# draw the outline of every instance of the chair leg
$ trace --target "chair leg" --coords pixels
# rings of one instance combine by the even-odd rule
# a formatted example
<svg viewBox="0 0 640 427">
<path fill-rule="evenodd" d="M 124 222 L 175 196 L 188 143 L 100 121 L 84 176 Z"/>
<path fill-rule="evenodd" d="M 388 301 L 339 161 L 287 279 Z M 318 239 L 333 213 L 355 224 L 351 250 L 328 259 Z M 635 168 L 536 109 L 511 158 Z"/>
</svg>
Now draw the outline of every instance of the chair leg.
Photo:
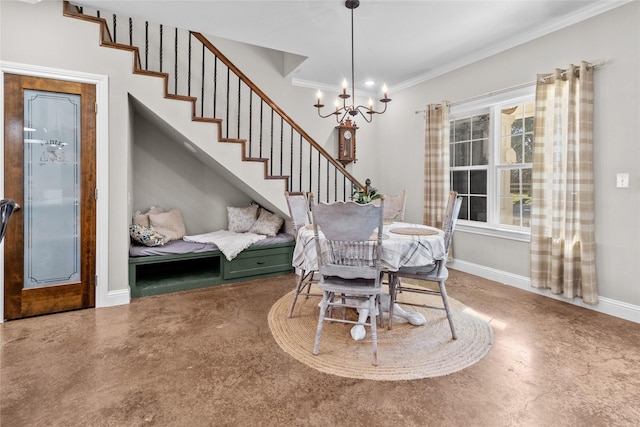
<svg viewBox="0 0 640 427">
<path fill-rule="evenodd" d="M 314 355 L 318 355 L 319 352 L 320 338 L 322 331 L 325 314 L 327 310 L 329 301 L 329 292 L 323 292 L 323 297 L 320 306 L 320 310 L 317 327 L 314 347 L 313 352 Z"/>
<path fill-rule="evenodd" d="M 446 290 L 445 281 L 442 281 L 438 283 L 443 302 L 450 327 L 452 335 L 452 339 L 456 340 L 457 338 L 453 322 L 452 312 L 451 312 L 447 294 Z"/>
<path fill-rule="evenodd" d="M 397 296 L 397 283 L 400 279 L 395 274 L 391 275 L 390 273 L 389 280 L 389 290 L 390 300 L 388 314 L 388 324 L 387 326 L 388 330 L 392 330 L 392 325 L 394 312 L 394 308 Z"/>
<path fill-rule="evenodd" d="M 377 301 L 376 295 L 372 295 L 369 299 L 369 306 L 370 312 L 369 314 L 370 318 L 371 336 L 373 348 L 373 365 L 376 366 L 378 365 L 377 350 L 377 323 L 376 312 L 377 308 L 376 299 Z"/>
<path fill-rule="evenodd" d="M 306 287 L 307 285 L 306 299 L 308 299 L 310 295 L 310 291 L 314 276 L 315 271 L 310 271 L 312 272 L 308 273 L 308 277 Z"/>
<path fill-rule="evenodd" d="M 300 277 L 297 283 L 293 298 L 288 317 L 291 318 L 293 314 L 293 312 L 297 299 L 303 288 L 303 284 L 306 277 L 305 270 L 301 270 L 300 275 Z"/>
</svg>

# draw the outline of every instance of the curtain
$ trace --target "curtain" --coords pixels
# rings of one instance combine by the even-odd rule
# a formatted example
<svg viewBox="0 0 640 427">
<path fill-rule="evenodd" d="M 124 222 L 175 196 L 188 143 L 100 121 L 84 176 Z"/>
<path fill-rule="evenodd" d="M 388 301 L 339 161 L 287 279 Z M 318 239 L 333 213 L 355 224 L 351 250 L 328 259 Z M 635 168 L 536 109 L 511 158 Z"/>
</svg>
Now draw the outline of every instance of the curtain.
<svg viewBox="0 0 640 427">
<path fill-rule="evenodd" d="M 450 105 L 446 100 L 441 104 L 431 104 L 426 106 L 425 141 L 425 160 L 424 203 L 423 224 L 440 228 L 448 200 L 450 184 L 449 167 L 450 163 L 449 152 L 449 113 Z"/>
<path fill-rule="evenodd" d="M 598 303 L 595 262 L 595 227 L 593 155 L 593 67 L 583 61 L 579 67 L 572 65 L 566 70 L 557 70 L 551 74 L 538 75 L 536 89 L 535 126 L 533 157 L 531 235 L 531 283 L 533 287 L 547 289 L 556 294 L 562 294 L 567 298 L 581 297 L 585 303 L 594 304 Z"/>
</svg>

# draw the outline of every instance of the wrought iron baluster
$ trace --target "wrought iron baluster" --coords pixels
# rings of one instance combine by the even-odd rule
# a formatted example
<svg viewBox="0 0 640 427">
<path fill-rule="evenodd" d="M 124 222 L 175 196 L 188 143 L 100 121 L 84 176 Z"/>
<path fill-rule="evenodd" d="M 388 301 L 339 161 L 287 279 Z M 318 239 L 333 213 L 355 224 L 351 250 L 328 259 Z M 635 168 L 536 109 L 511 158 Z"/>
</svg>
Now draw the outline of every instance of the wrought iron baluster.
<svg viewBox="0 0 640 427">
<path fill-rule="evenodd" d="M 317 193 L 318 197 L 317 198 L 320 202 L 321 198 L 321 178 L 320 180 L 321 174 L 321 162 L 322 156 L 321 156 L 319 151 L 318 150 L 317 170 Z"/>
<path fill-rule="evenodd" d="M 283 161 L 284 141 L 283 142 L 284 135 L 284 119 L 281 115 L 280 118 L 280 162 L 279 175 L 282 176 L 283 174 Z"/>
<path fill-rule="evenodd" d="M 327 202 L 331 201 L 330 200 L 330 182 L 329 178 L 330 174 L 330 164 L 331 166 L 329 159 L 326 159 L 326 186 Z"/>
<path fill-rule="evenodd" d="M 175 31 L 174 56 L 174 92 L 177 96 L 178 92 L 178 29 L 176 26 Z"/>
<path fill-rule="evenodd" d="M 313 152 L 314 148 L 313 147 L 309 147 L 309 181 L 308 185 L 309 191 L 312 191 L 312 180 L 313 156 Z"/>
<path fill-rule="evenodd" d="M 188 66 L 187 87 L 187 95 L 191 97 L 191 86 L 192 68 L 191 70 L 192 64 L 191 66 L 192 58 L 192 34 L 193 33 L 189 32 L 188 43 Z"/>
<path fill-rule="evenodd" d="M 303 139 L 302 135 L 300 135 L 299 142 L 299 165 L 298 169 L 299 173 L 299 188 L 301 192 L 302 190 L 302 184 L 303 176 L 302 169 L 303 161 L 302 163 L 303 157 Z"/>
<path fill-rule="evenodd" d="M 213 101 L 213 117 L 216 118 L 217 116 L 217 64 L 218 60 L 217 55 L 214 55 L 214 80 Z"/>
<path fill-rule="evenodd" d="M 270 149 L 269 160 L 273 159 L 274 141 L 274 112 L 273 108 L 271 108 L 270 129 Z M 269 171 L 270 175 L 273 175 L 273 161 L 269 161 Z"/>
<path fill-rule="evenodd" d="M 264 100 L 261 99 L 260 110 L 260 128 L 259 149 L 259 156 L 257 157 L 262 157 L 263 137 L 263 112 Z"/>
<path fill-rule="evenodd" d="M 338 168 L 333 167 L 333 201 L 336 202 L 338 201 Z"/>
<path fill-rule="evenodd" d="M 240 77 L 238 77 L 238 93 L 237 100 L 238 104 L 237 113 L 237 137 L 239 140 L 240 136 L 241 116 L 241 82 L 242 84 Z"/>
<path fill-rule="evenodd" d="M 293 164 L 294 136 L 294 132 L 293 127 L 291 127 L 290 134 L 290 142 L 289 155 L 290 161 L 289 180 L 288 185 L 289 191 L 293 191 L 292 188 L 293 182 L 292 184 L 293 178 Z"/>
<path fill-rule="evenodd" d="M 205 101 L 204 97 L 205 77 L 205 47 L 203 43 L 202 47 L 202 51 L 201 72 L 201 95 L 200 99 L 201 107 L 201 117 L 204 117 L 204 109 Z"/>
<path fill-rule="evenodd" d="M 162 72 L 163 70 L 163 25 L 161 24 L 159 28 L 160 35 L 159 48 L 159 71 Z"/>
<path fill-rule="evenodd" d="M 148 60 L 149 42 L 148 23 L 148 21 L 145 21 L 145 70 L 148 70 Z"/>
<path fill-rule="evenodd" d="M 248 141 L 248 156 L 251 157 L 252 149 L 252 142 L 253 108 L 253 95 L 254 93 L 252 88 L 250 88 L 249 97 L 249 118 Z"/>
<path fill-rule="evenodd" d="M 112 14 L 113 32 L 113 40 L 112 40 L 115 44 L 117 41 L 117 37 L 116 33 L 117 27 L 117 21 L 116 14 Z"/>
<path fill-rule="evenodd" d="M 133 23 L 132 18 L 130 18 L 128 19 L 129 27 L 129 46 L 133 46 Z"/>
<path fill-rule="evenodd" d="M 225 135 L 228 139 L 229 135 L 229 121 L 230 99 L 230 70 L 227 66 L 227 71 L 226 92 L 226 121 L 225 119 L 226 124 L 225 129 L 226 127 L 226 133 Z"/>
</svg>

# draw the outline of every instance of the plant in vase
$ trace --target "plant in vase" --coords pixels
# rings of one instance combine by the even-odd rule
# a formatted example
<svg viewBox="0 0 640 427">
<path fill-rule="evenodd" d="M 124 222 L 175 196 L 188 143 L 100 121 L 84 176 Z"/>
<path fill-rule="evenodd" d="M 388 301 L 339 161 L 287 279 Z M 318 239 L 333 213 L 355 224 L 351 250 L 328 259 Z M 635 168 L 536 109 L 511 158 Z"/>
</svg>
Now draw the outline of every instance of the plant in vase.
<svg viewBox="0 0 640 427">
<path fill-rule="evenodd" d="M 381 194 L 378 193 L 377 189 L 371 186 L 371 180 L 366 178 L 365 185 L 365 189 L 360 189 L 359 187 L 353 186 L 353 192 L 351 196 L 351 200 L 357 203 L 362 204 L 370 203 L 374 200 L 381 198 Z"/>
</svg>

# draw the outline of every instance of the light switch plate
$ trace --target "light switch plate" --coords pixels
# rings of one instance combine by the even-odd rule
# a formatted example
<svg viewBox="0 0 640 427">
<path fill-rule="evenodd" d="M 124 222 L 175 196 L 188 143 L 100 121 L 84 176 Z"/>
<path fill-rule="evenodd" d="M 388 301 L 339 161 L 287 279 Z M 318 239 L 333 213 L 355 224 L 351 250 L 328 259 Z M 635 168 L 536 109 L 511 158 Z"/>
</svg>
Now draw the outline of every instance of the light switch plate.
<svg viewBox="0 0 640 427">
<path fill-rule="evenodd" d="M 619 173 L 617 174 L 616 187 L 619 188 L 629 188 L 629 174 L 627 173 Z"/>
</svg>

